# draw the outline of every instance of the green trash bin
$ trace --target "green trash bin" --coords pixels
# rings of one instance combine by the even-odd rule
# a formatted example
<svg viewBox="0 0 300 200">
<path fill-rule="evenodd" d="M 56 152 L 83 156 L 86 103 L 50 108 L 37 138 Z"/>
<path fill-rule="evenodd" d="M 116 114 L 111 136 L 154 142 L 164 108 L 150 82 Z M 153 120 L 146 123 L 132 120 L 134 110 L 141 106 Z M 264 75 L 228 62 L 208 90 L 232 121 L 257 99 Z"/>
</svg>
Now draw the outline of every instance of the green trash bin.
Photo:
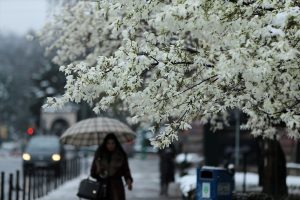
<svg viewBox="0 0 300 200">
<path fill-rule="evenodd" d="M 203 166 L 205 167 L 199 168 L 197 170 L 197 177 L 196 196 L 196 200 L 231 200 L 232 198 L 233 184 L 233 178 L 231 174 L 226 169 L 217 167 Z"/>
</svg>

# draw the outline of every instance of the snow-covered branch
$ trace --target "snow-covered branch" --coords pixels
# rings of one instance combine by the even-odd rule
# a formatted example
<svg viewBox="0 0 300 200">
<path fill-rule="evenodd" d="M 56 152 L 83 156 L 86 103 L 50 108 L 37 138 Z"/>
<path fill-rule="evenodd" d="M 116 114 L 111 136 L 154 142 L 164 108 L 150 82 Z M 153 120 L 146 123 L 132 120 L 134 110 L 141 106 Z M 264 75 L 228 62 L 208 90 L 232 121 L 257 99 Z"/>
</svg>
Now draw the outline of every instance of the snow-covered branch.
<svg viewBox="0 0 300 200">
<path fill-rule="evenodd" d="M 88 101 L 97 113 L 106 108 L 117 99 L 122 99 L 128 107 L 135 120 L 167 124 L 163 132 L 158 134 L 153 141 L 154 145 L 165 146 L 177 138 L 177 130 L 189 128 L 192 120 L 200 117 L 204 122 L 232 108 L 239 108 L 250 117 L 245 127 L 252 128 L 253 134 L 271 137 L 275 133 L 276 125 L 284 123 L 291 137 L 299 138 L 300 124 L 299 88 L 300 80 L 299 42 L 300 38 L 300 9 L 297 1 L 285 0 L 239 0 L 235 1 L 185 0 L 162 1 L 158 0 L 145 1 L 135 0 L 130 1 L 120 0 L 101 0 L 98 7 L 94 4 L 85 2 L 67 10 L 45 29 L 41 35 L 45 41 L 52 41 L 49 49 L 56 50 L 55 61 L 61 64 L 70 64 L 62 68 L 68 78 L 65 95 L 58 101 Z"/>
</svg>

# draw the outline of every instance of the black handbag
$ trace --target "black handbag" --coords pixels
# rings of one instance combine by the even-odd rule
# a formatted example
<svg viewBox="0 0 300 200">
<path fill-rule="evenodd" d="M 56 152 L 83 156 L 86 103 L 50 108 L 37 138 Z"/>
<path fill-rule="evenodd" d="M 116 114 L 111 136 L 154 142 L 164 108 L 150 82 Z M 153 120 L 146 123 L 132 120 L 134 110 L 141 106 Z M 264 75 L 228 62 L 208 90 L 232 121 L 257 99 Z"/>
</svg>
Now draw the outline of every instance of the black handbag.
<svg viewBox="0 0 300 200">
<path fill-rule="evenodd" d="M 96 181 L 94 181 L 88 178 L 81 180 L 78 191 L 77 196 L 80 198 L 88 199 L 90 200 L 94 200 L 99 199 L 101 187 L 101 183 Z"/>
</svg>

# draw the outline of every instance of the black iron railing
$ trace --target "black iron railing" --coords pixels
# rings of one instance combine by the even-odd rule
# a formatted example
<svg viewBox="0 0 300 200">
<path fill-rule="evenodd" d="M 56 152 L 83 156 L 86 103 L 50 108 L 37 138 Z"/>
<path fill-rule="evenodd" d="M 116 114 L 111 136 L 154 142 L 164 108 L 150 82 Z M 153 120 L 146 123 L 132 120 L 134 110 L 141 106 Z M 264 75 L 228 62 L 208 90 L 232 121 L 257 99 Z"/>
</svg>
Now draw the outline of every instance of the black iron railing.
<svg viewBox="0 0 300 200">
<path fill-rule="evenodd" d="M 28 173 L 23 173 L 22 177 L 19 170 L 14 173 L 9 173 L 1 172 L 0 193 L 0 200 L 33 200 L 47 195 L 50 191 L 54 190 L 64 183 L 80 175 L 81 171 L 81 165 L 80 158 L 76 158 L 65 161 L 62 165 L 61 173 L 57 174 L 50 170 L 41 169 L 33 170 Z"/>
</svg>

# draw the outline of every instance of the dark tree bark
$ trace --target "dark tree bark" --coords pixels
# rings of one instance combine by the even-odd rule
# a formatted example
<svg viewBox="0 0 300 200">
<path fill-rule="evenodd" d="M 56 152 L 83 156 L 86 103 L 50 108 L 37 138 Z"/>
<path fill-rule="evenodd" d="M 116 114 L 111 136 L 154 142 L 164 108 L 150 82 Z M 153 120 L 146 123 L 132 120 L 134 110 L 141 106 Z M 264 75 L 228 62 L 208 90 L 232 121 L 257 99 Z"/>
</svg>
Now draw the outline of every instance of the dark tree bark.
<svg viewBox="0 0 300 200">
<path fill-rule="evenodd" d="M 296 162 L 299 163 L 300 163 L 300 141 L 298 141 L 297 145 L 296 158 Z"/>
<path fill-rule="evenodd" d="M 256 154 L 257 158 L 258 171 L 259 179 L 259 186 L 263 187 L 263 182 L 264 176 L 263 178 L 264 170 L 264 154 L 263 150 L 264 146 L 264 141 L 261 136 L 256 139 L 257 143 L 257 156 Z"/>
<path fill-rule="evenodd" d="M 267 139 L 260 139 L 259 144 L 261 149 L 260 162 L 258 163 L 259 167 L 259 183 L 263 188 L 263 192 L 271 195 L 276 199 L 280 198 L 284 196 L 287 196 L 288 192 L 286 181 L 287 174 L 286 163 L 285 155 L 280 144 L 278 140 L 274 139 L 275 140 Z"/>
</svg>

